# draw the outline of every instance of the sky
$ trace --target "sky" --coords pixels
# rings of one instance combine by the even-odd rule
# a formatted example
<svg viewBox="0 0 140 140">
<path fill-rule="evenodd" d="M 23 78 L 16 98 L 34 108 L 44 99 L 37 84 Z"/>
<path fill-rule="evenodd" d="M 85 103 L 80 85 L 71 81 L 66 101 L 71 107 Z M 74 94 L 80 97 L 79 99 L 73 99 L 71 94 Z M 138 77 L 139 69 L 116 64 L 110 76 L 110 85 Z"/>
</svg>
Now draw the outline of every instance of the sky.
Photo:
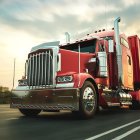
<svg viewBox="0 0 140 140">
<path fill-rule="evenodd" d="M 20 0 L 0 0 L 0 85 L 8 87 L 11 89 L 13 84 L 13 72 L 14 58 L 16 61 L 16 65 L 15 74 L 16 72 L 15 81 L 15 86 L 17 83 L 17 79 L 20 79 L 24 73 L 24 64 L 26 59 L 29 52 L 32 47 L 42 43 L 47 42 L 59 40 L 63 43 L 65 40 L 65 32 L 69 32 L 72 38 L 75 39 L 79 37 L 95 31 L 96 30 L 103 29 L 110 30 L 113 26 L 113 22 L 116 17 L 121 16 L 120 31 L 126 33 L 127 36 L 136 34 L 140 36 L 140 1 L 138 0 L 83 0 Z"/>
</svg>

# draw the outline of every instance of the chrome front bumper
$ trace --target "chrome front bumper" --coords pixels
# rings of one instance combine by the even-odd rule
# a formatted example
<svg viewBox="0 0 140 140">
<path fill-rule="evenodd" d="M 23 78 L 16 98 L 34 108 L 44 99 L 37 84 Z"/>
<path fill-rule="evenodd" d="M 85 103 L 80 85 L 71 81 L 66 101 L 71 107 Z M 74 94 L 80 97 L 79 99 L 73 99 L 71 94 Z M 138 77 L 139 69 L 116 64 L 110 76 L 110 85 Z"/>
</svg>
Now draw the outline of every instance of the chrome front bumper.
<svg viewBox="0 0 140 140">
<path fill-rule="evenodd" d="M 30 89 L 26 87 L 27 88 L 22 88 L 20 89 L 18 88 L 12 91 L 12 94 L 10 107 L 12 108 L 29 109 L 33 109 L 50 110 L 65 110 L 78 111 L 79 109 L 79 90 L 76 88 L 56 88 L 51 89 L 47 88 L 41 89 Z"/>
</svg>

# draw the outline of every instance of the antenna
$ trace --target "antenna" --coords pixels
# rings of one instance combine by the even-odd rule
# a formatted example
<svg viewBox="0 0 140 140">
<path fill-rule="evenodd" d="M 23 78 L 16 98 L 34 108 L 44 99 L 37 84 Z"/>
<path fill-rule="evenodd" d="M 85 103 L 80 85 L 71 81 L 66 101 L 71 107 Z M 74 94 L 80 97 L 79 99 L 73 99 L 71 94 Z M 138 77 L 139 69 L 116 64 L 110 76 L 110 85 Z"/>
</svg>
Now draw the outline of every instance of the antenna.
<svg viewBox="0 0 140 140">
<path fill-rule="evenodd" d="M 15 68 L 16 58 L 14 58 L 14 62 L 13 75 L 13 85 L 12 90 L 14 88 L 15 78 Z"/>
<path fill-rule="evenodd" d="M 107 0 L 105 0 L 105 19 L 106 29 L 107 31 Z"/>
<path fill-rule="evenodd" d="M 107 31 L 107 0 L 104 0 L 105 4 L 105 27 L 106 25 L 105 29 L 106 28 L 105 30 Z M 105 39 L 103 44 L 104 46 L 105 49 Z M 107 37 L 106 35 L 105 38 Z"/>
</svg>

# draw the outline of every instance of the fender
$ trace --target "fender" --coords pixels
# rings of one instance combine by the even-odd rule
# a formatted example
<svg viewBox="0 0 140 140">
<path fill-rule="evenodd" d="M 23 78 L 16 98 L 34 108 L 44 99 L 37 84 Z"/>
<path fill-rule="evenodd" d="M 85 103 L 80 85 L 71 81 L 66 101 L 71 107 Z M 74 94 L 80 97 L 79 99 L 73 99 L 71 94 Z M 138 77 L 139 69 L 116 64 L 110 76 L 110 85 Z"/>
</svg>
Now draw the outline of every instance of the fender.
<svg viewBox="0 0 140 140">
<path fill-rule="evenodd" d="M 76 74 L 72 75 L 74 76 L 74 88 L 82 88 L 83 85 L 86 80 L 92 81 L 90 82 L 94 84 L 94 86 L 96 86 L 95 88 L 97 88 L 97 84 L 96 84 L 95 80 L 90 74 L 86 73 L 79 73 L 81 74 Z"/>
<path fill-rule="evenodd" d="M 73 75 L 74 77 L 74 88 L 80 88 L 78 89 L 82 88 L 82 87 L 86 80 L 90 81 L 94 86 L 97 93 L 97 94 L 98 102 L 97 100 L 98 106 L 99 104 L 102 105 L 106 106 L 106 102 L 104 100 L 101 95 L 102 91 L 103 90 L 99 90 L 96 82 L 95 81 L 95 80 L 90 74 L 86 73 L 80 73 L 80 76 L 79 74 L 75 74 Z M 80 79 L 80 83 L 79 81 Z"/>
</svg>

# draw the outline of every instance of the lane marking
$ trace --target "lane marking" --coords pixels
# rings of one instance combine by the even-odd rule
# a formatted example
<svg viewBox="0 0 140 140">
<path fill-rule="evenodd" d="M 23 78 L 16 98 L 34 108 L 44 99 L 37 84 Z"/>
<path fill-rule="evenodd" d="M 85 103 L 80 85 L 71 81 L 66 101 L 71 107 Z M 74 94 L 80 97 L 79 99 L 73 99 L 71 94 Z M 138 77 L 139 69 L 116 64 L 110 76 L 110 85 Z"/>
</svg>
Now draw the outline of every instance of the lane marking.
<svg viewBox="0 0 140 140">
<path fill-rule="evenodd" d="M 20 118 L 8 118 L 10 119 L 4 119 L 4 120 L 8 121 L 11 120 L 15 120 Z"/>
<path fill-rule="evenodd" d="M 93 140 L 108 134 L 118 130 L 126 127 L 130 125 L 134 124 L 138 122 L 140 122 L 140 119 L 139 119 L 135 121 L 133 121 L 131 122 L 121 126 L 115 128 L 105 132 L 99 134 L 92 137 L 85 139 L 88 140 Z"/>
<path fill-rule="evenodd" d="M 131 134 L 140 129 L 140 126 L 139 126 L 135 128 L 131 130 L 130 130 L 123 134 L 119 136 L 112 139 L 113 140 L 120 140 L 125 137 L 126 137 Z"/>
<path fill-rule="evenodd" d="M 1 111 L 0 113 L 9 113 L 12 112 L 10 113 L 20 112 L 18 110 L 16 111 Z"/>
</svg>

